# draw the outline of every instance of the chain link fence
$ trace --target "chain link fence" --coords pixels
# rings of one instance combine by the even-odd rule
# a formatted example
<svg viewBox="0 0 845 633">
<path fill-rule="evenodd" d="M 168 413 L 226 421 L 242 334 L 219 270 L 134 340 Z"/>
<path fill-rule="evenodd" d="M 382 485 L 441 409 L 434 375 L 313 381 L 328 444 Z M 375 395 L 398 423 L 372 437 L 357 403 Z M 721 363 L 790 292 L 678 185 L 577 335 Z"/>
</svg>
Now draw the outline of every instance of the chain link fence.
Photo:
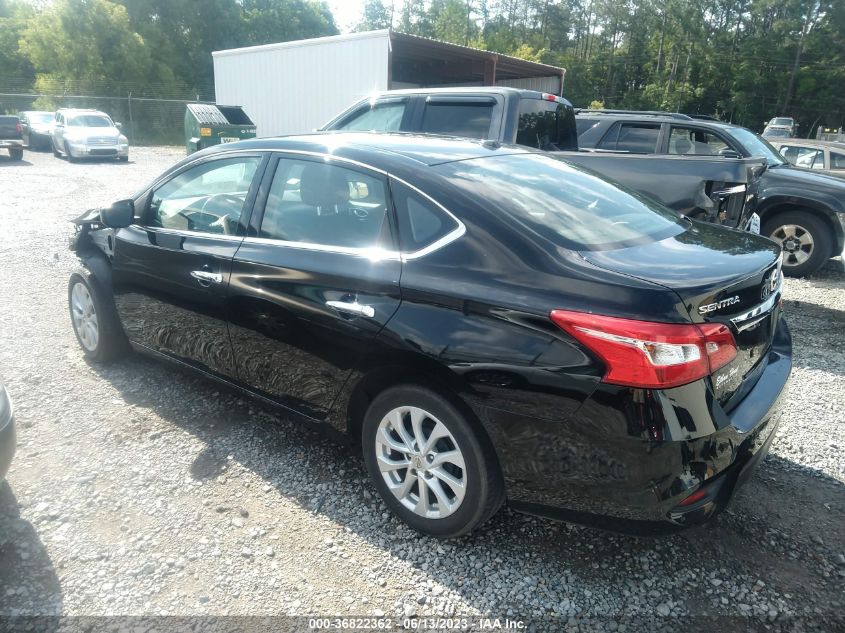
<svg viewBox="0 0 845 633">
<path fill-rule="evenodd" d="M 18 112 L 30 110 L 54 110 L 60 108 L 90 108 L 100 110 L 110 115 L 112 119 L 122 123 L 122 131 L 127 137 L 131 145 L 181 145 L 185 143 L 184 120 L 187 103 L 214 103 L 199 98 L 190 100 L 141 97 L 133 97 L 130 92 L 124 97 L 106 97 L 86 95 L 53 95 L 29 93 L 0 93 L 0 113 L 14 114 Z"/>
</svg>

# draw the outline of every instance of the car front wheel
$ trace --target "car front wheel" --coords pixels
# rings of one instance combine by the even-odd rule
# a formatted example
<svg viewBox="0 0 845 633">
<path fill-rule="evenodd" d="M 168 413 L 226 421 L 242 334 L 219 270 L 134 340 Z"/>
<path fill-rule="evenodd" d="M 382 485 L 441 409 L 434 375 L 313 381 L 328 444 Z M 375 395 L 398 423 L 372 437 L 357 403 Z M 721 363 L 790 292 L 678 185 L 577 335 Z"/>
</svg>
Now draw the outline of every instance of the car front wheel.
<svg viewBox="0 0 845 633">
<path fill-rule="evenodd" d="M 450 401 L 430 389 L 413 385 L 404 385 L 388 389 L 375 398 L 365 416 L 362 428 L 362 443 L 365 462 L 372 481 L 385 502 L 404 522 L 417 531 L 440 538 L 452 538 L 468 533 L 488 520 L 502 505 L 504 498 L 504 486 L 496 458 L 489 441 L 482 431 L 476 429 Z"/>
<path fill-rule="evenodd" d="M 120 357 L 128 351 L 128 346 L 113 305 L 106 299 L 97 284 L 80 274 L 76 273 L 71 276 L 68 289 L 68 301 L 72 325 L 78 341 L 85 355 L 94 360 L 107 362 Z"/>
<path fill-rule="evenodd" d="M 788 211 L 766 220 L 763 226 L 762 233 L 781 245 L 783 249 L 783 271 L 785 275 L 795 277 L 805 276 L 819 269 L 831 255 L 832 245 L 830 230 L 821 219 L 808 212 Z"/>
</svg>

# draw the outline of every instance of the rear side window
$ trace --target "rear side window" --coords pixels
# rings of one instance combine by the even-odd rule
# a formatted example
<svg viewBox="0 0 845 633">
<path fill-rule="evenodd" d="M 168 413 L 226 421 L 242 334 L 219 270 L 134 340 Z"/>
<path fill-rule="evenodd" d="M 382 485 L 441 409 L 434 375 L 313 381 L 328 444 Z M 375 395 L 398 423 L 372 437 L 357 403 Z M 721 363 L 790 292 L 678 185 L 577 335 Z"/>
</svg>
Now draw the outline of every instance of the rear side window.
<svg viewBox="0 0 845 633">
<path fill-rule="evenodd" d="M 442 173 L 467 196 L 482 201 L 484 211 L 511 224 L 515 230 L 540 237 L 557 246 L 574 250 L 602 250 L 647 243 L 683 233 L 683 221 L 674 213 L 663 207 L 622 189 L 594 175 L 547 154 L 511 154 L 447 163 L 432 168 Z"/>
<path fill-rule="evenodd" d="M 495 105 L 495 100 L 435 100 L 429 99 L 425 105 L 421 127 L 421 131 L 425 133 L 483 139 L 488 137 L 491 126 L 493 109 Z"/>
<path fill-rule="evenodd" d="M 396 211 L 399 233 L 400 251 L 406 253 L 418 251 L 434 243 L 458 228 L 457 222 L 433 202 L 407 186 L 395 180 L 391 180 L 391 190 L 393 194 Z"/>
<path fill-rule="evenodd" d="M 661 125 L 637 123 L 617 122 L 612 126 L 599 145 L 599 149 L 622 151 L 631 153 L 650 154 L 657 153 L 657 142 Z"/>
<path fill-rule="evenodd" d="M 541 99 L 526 99 L 520 99 L 520 111 L 516 141 L 518 144 L 547 151 L 578 150 L 576 122 L 573 109 L 565 104 Z"/>
<path fill-rule="evenodd" d="M 330 129 L 356 131 L 400 131 L 407 104 L 407 99 L 395 99 L 387 101 L 377 101 L 362 107 L 352 113 L 337 125 Z"/>
<path fill-rule="evenodd" d="M 834 152 L 830 152 L 831 169 L 845 169 L 845 154 L 838 153 Z"/>
<path fill-rule="evenodd" d="M 387 239 L 388 227 L 385 221 L 387 205 L 385 180 L 333 164 L 291 159 L 280 159 L 272 182 L 260 228 L 259 237 L 329 247 L 358 248 L 371 248 L 379 246 Z"/>
</svg>

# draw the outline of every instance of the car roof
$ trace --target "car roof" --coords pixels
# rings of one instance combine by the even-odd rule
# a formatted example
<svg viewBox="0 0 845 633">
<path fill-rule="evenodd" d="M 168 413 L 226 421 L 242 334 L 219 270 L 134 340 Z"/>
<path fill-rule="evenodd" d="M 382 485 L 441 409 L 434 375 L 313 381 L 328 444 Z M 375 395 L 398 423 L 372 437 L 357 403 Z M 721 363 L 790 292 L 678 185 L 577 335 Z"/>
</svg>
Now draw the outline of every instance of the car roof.
<svg viewBox="0 0 845 633">
<path fill-rule="evenodd" d="M 422 88 L 376 91 L 367 96 L 365 99 L 387 95 L 413 95 L 426 94 L 431 95 L 473 93 L 471 94 L 511 95 L 523 98 L 541 99 L 545 93 L 533 90 L 523 89 L 501 86 L 490 86 L 486 87 L 456 87 L 434 88 Z"/>
<path fill-rule="evenodd" d="M 78 108 L 60 108 L 56 111 L 58 112 L 75 114 L 73 113 L 89 113 L 102 114 L 108 116 L 105 112 L 98 110 L 94 109 Z"/>
<path fill-rule="evenodd" d="M 845 150 L 845 142 L 829 141 L 818 139 L 783 138 L 776 141 L 781 144 L 794 145 L 836 148 L 835 149 Z"/>
<path fill-rule="evenodd" d="M 726 122 L 707 119 L 695 118 L 688 115 L 679 115 L 671 113 L 661 114 L 663 113 L 649 113 L 619 112 L 620 113 L 584 110 L 580 110 L 580 112 L 576 112 L 576 118 L 587 119 L 591 118 L 609 120 L 624 120 L 642 122 L 669 123 L 686 126 L 693 125 L 703 127 L 726 129 L 734 129 L 740 127 Z"/>
<path fill-rule="evenodd" d="M 368 165 L 381 169 L 391 161 L 412 161 L 419 165 L 431 166 L 444 163 L 507 154 L 544 154 L 542 152 L 521 146 L 498 143 L 500 142 L 411 133 L 341 132 L 318 132 L 310 134 L 253 139 L 214 146 L 205 151 L 209 153 L 243 149 L 311 152 L 361 160 L 366 155 Z"/>
</svg>

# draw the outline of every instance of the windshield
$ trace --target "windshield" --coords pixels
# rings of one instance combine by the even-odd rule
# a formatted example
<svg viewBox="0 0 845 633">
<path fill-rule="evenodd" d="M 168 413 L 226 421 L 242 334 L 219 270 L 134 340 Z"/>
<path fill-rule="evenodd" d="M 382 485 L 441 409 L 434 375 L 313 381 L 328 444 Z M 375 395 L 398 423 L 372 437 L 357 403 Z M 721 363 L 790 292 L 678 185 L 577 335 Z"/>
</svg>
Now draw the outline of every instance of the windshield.
<svg viewBox="0 0 845 633">
<path fill-rule="evenodd" d="M 769 166 L 783 165 L 785 162 L 775 148 L 762 138 L 749 130 L 744 128 L 734 127 L 730 131 L 739 143 L 743 145 L 748 153 L 752 156 L 765 158 Z"/>
<path fill-rule="evenodd" d="M 68 125 L 74 127 L 92 127 L 96 128 L 107 127 L 112 127 L 112 123 L 108 117 L 101 115 L 79 115 L 69 118 Z"/>
<path fill-rule="evenodd" d="M 772 121 L 771 125 L 788 126 L 792 126 L 794 121 L 790 118 L 776 118 Z"/>
<path fill-rule="evenodd" d="M 587 171 L 550 156 L 539 154 L 513 154 L 446 163 L 434 168 L 447 174 L 450 181 L 494 214 L 513 219 L 525 229 L 546 239 L 558 246 L 573 250 L 601 250 L 624 247 L 663 239 L 682 233 L 684 229 L 680 217 L 667 209 L 616 186 Z"/>
<path fill-rule="evenodd" d="M 48 113 L 29 113 L 28 117 L 32 122 L 45 123 L 49 123 L 53 121 L 54 117 L 53 113 Z"/>
<path fill-rule="evenodd" d="M 790 135 L 787 130 L 775 129 L 768 129 L 764 131 L 763 136 L 764 138 L 773 137 L 789 137 Z"/>
</svg>

